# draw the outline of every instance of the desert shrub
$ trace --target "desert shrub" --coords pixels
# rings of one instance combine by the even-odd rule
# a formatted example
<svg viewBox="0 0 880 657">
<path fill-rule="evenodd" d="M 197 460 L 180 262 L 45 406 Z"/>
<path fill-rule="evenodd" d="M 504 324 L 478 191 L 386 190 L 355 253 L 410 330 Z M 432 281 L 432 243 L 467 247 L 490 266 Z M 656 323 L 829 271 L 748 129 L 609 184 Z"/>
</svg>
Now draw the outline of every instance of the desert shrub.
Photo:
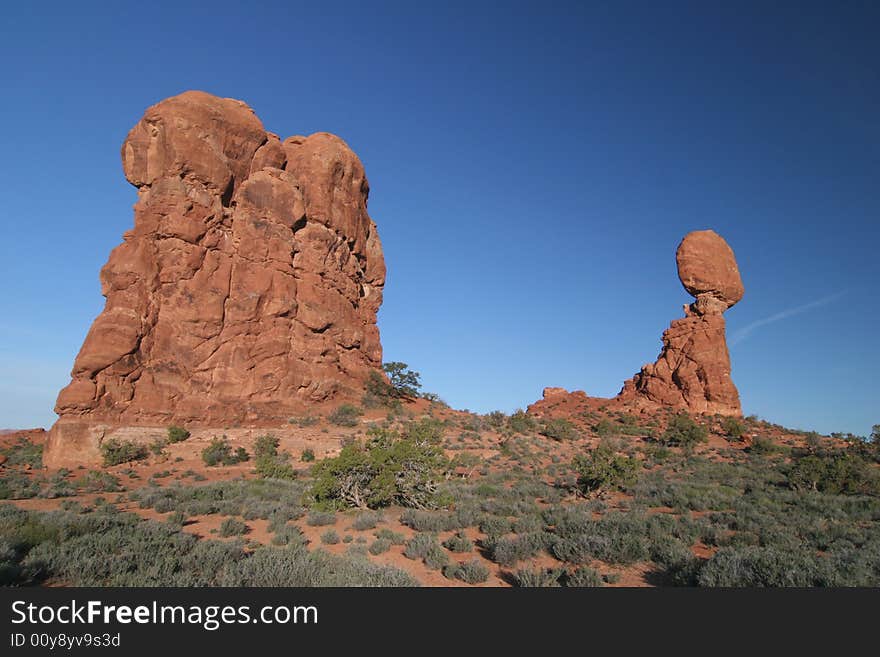
<svg viewBox="0 0 880 657">
<path fill-rule="evenodd" d="M 708 432 L 705 426 L 698 424 L 686 413 L 679 413 L 671 419 L 666 429 L 659 439 L 661 443 L 668 445 L 680 446 L 686 449 L 692 449 L 697 443 L 706 442 L 708 438 Z"/>
<path fill-rule="evenodd" d="M 255 471 L 259 477 L 266 479 L 280 479 L 291 480 L 296 478 L 296 472 L 289 463 L 290 455 L 286 452 L 278 452 L 279 440 L 269 433 L 258 437 L 254 443 Z"/>
<path fill-rule="evenodd" d="M 752 454 L 761 455 L 767 455 L 779 451 L 779 447 L 769 438 L 762 436 L 756 436 L 752 441 L 752 443 L 748 446 L 747 451 Z"/>
<path fill-rule="evenodd" d="M 880 494 L 880 480 L 872 467 L 861 457 L 848 453 L 840 453 L 826 456 L 810 455 L 795 459 L 788 471 L 788 484 L 797 491 L 810 490 L 833 494 Z"/>
<path fill-rule="evenodd" d="M 628 564 L 649 559 L 650 547 L 646 523 L 643 517 L 630 513 L 610 513 L 595 520 L 578 511 L 567 512 L 555 519 L 554 535 L 550 543 L 550 551 L 558 560 L 579 564 L 596 559 L 609 563 Z"/>
<path fill-rule="evenodd" d="M 564 572 L 562 569 L 519 569 L 512 575 L 513 584 L 518 587 L 535 588 L 560 587 L 560 578 Z"/>
<path fill-rule="evenodd" d="M 75 481 L 74 485 L 83 492 L 117 492 L 122 490 L 119 478 L 107 472 L 99 471 L 89 471 L 83 476 Z"/>
<path fill-rule="evenodd" d="M 246 461 L 250 458 L 243 447 L 239 447 L 233 452 L 232 448 L 225 436 L 221 438 L 214 437 L 209 444 L 202 452 L 202 459 L 205 464 L 209 466 L 224 465 L 232 465 Z"/>
<path fill-rule="evenodd" d="M 607 443 L 602 443 L 585 455 L 575 455 L 572 466 L 577 475 L 577 486 L 584 493 L 603 492 L 611 490 L 624 490 L 636 480 L 638 470 L 640 466 L 639 461 L 632 457 L 616 453 Z"/>
<path fill-rule="evenodd" d="M 234 518 L 227 518 L 221 523 L 219 532 L 221 536 L 226 537 L 243 535 L 249 531 L 247 524 Z"/>
<path fill-rule="evenodd" d="M 148 446 L 150 452 L 156 456 L 162 456 L 166 454 L 166 450 L 167 444 L 166 439 L 161 437 L 156 437 Z"/>
<path fill-rule="evenodd" d="M 100 449 L 102 456 L 104 466 L 112 466 L 144 459 L 148 457 L 148 448 L 144 445 L 138 444 L 131 441 L 122 441 L 115 438 L 110 438 L 101 444 Z"/>
<path fill-rule="evenodd" d="M 320 422 L 320 418 L 315 416 L 308 415 L 300 417 L 292 417 L 288 419 L 289 424 L 294 424 L 302 428 L 313 426 Z"/>
<path fill-rule="evenodd" d="M 395 532 L 387 528 L 382 528 L 375 533 L 376 538 L 379 540 L 385 540 L 389 542 L 393 545 L 402 545 L 406 542 L 406 538 L 403 534 Z"/>
<path fill-rule="evenodd" d="M 392 541 L 386 538 L 378 538 L 369 546 L 368 550 L 370 554 L 377 555 L 387 552 L 392 546 Z"/>
<path fill-rule="evenodd" d="M 382 515 L 378 513 L 366 512 L 357 514 L 352 523 L 352 527 L 356 530 L 361 531 L 372 529 L 374 529 L 382 519 Z"/>
<path fill-rule="evenodd" d="M 564 574 L 561 579 L 562 586 L 570 587 L 587 588 L 603 586 L 605 582 L 602 576 L 592 568 L 583 566 Z"/>
<path fill-rule="evenodd" d="M 425 558 L 428 554 L 435 546 L 439 548 L 436 535 L 428 533 L 416 533 L 406 544 L 404 550 L 404 556 L 413 560 Z"/>
<path fill-rule="evenodd" d="M 393 567 L 376 565 L 359 556 L 331 555 L 321 549 L 311 553 L 299 546 L 292 548 L 264 548 L 257 550 L 249 557 L 236 562 L 224 570 L 222 577 L 217 579 L 220 586 L 345 587 L 392 587 L 417 586 L 418 582 L 408 574 Z"/>
<path fill-rule="evenodd" d="M 736 417 L 728 416 L 721 420 L 721 426 L 722 430 L 727 437 L 733 440 L 742 440 L 748 428 Z"/>
<path fill-rule="evenodd" d="M 700 570 L 697 580 L 700 586 L 745 587 L 807 587 L 827 585 L 832 582 L 827 565 L 820 557 L 800 551 L 782 550 L 771 547 L 749 547 L 740 548 L 721 548 Z"/>
<path fill-rule="evenodd" d="M 512 531 L 517 534 L 522 534 L 540 531 L 543 529 L 544 525 L 543 519 L 540 514 L 534 513 L 530 513 L 514 520 L 511 527 Z"/>
<path fill-rule="evenodd" d="M 29 466 L 33 469 L 38 469 L 42 467 L 42 460 L 43 446 L 34 443 L 30 440 L 26 438 L 19 438 L 14 444 L 3 449 L 0 449 L 0 454 L 7 456 L 6 466 Z"/>
<path fill-rule="evenodd" d="M 35 512 L 0 506 L 0 576 L 5 584 L 35 584 L 47 579 L 73 586 L 238 586 L 415 586 L 418 582 L 398 569 L 373 564 L 362 559 L 330 555 L 322 551 L 309 552 L 299 545 L 283 548 L 261 548 L 248 555 L 239 543 L 198 539 L 169 524 L 142 520 L 132 514 L 97 512 L 83 516 L 64 512 Z"/>
<path fill-rule="evenodd" d="M 322 534 L 320 538 L 322 543 L 330 545 L 334 544 L 338 544 L 340 542 L 340 538 L 337 532 L 333 529 L 329 529 Z"/>
<path fill-rule="evenodd" d="M 403 427 L 402 435 L 405 438 L 420 444 L 429 444 L 438 445 L 442 442 L 444 423 L 436 418 L 426 417 L 418 420 L 407 422 Z"/>
<path fill-rule="evenodd" d="M 552 544 L 554 536 L 544 532 L 534 532 L 534 533 L 518 535 L 514 537 L 502 537 L 486 542 L 491 559 L 500 565 L 509 566 L 533 557 Z"/>
<path fill-rule="evenodd" d="M 431 548 L 425 556 L 423 560 L 424 564 L 431 570 L 441 570 L 449 564 L 449 559 L 447 555 L 438 544 L 431 547 Z"/>
<path fill-rule="evenodd" d="M 275 456 L 278 452 L 279 440 L 273 434 L 265 434 L 257 437 L 255 441 L 253 449 L 254 457 L 258 458 L 262 456 Z"/>
<path fill-rule="evenodd" d="M 507 427 L 512 431 L 516 433 L 526 434 L 535 430 L 537 426 L 537 420 L 524 411 L 519 409 L 507 418 Z"/>
<path fill-rule="evenodd" d="M 563 418 L 554 418 L 543 422 L 541 427 L 539 433 L 554 440 L 561 441 L 566 441 L 579 439 L 580 435 L 575 426 L 571 421 Z"/>
<path fill-rule="evenodd" d="M 177 510 L 169 514 L 165 519 L 168 524 L 177 527 L 183 527 L 185 524 L 187 519 L 186 514 L 179 510 Z"/>
<path fill-rule="evenodd" d="M 336 520 L 336 514 L 332 512 L 328 512 L 312 511 L 308 516 L 305 523 L 310 526 L 323 526 L 335 524 Z"/>
<path fill-rule="evenodd" d="M 314 462 L 316 457 L 313 448 L 305 448 L 301 454 L 301 462 Z"/>
<path fill-rule="evenodd" d="M 438 542 L 435 534 L 420 533 L 413 536 L 406 544 L 404 550 L 404 556 L 410 559 L 416 560 L 421 559 L 427 567 L 433 570 L 439 570 L 448 564 L 448 558 Z"/>
<path fill-rule="evenodd" d="M 603 438 L 612 436 L 615 432 L 615 426 L 609 419 L 604 418 L 593 426 L 593 430 L 598 436 Z"/>
<path fill-rule="evenodd" d="M 170 444 L 186 441 L 192 434 L 186 429 L 179 426 L 173 425 L 168 427 L 167 432 L 167 442 Z"/>
<path fill-rule="evenodd" d="M 473 550 L 473 542 L 469 539 L 461 532 L 457 532 L 452 536 L 446 539 L 441 545 L 452 552 L 461 553 L 469 552 Z"/>
<path fill-rule="evenodd" d="M 342 404 L 332 411 L 328 416 L 328 420 L 332 423 L 338 426 L 351 427 L 356 427 L 359 423 L 359 418 L 363 413 L 362 409 L 350 404 Z"/>
<path fill-rule="evenodd" d="M 455 515 L 449 513 L 439 512 L 424 511 L 413 509 L 407 509 L 400 515 L 400 523 L 419 532 L 436 532 L 449 531 L 460 527 L 458 519 Z"/>
<path fill-rule="evenodd" d="M 489 515 L 483 517 L 480 522 L 479 527 L 480 531 L 489 536 L 502 536 L 513 531 L 512 526 L 512 522 L 507 518 Z"/>
<path fill-rule="evenodd" d="M 432 508 L 441 504 L 437 479 L 446 462 L 442 447 L 420 437 L 401 436 L 397 431 L 375 428 L 370 430 L 366 443 L 358 442 L 345 446 L 337 457 L 321 461 L 312 468 L 313 482 L 310 494 L 315 505 L 332 508 L 353 507 L 374 509 L 394 504 L 414 508 Z"/>
<path fill-rule="evenodd" d="M 506 414 L 501 411 L 496 410 L 489 413 L 485 416 L 486 422 L 493 428 L 497 430 L 503 428 L 508 420 Z"/>
<path fill-rule="evenodd" d="M 489 570 L 485 564 L 476 557 L 467 562 L 461 564 L 453 563 L 449 564 L 443 568 L 443 575 L 449 579 L 457 579 L 465 582 L 469 584 L 476 584 L 484 582 L 489 578 Z"/>
</svg>

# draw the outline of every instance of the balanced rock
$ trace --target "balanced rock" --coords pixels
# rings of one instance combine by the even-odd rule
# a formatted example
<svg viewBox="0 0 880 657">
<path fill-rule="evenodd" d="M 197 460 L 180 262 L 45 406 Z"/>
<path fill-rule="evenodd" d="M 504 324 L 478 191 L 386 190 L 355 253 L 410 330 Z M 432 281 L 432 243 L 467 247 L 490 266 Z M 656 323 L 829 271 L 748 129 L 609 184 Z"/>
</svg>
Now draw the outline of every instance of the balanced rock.
<svg viewBox="0 0 880 657">
<path fill-rule="evenodd" d="M 640 372 L 626 382 L 618 398 L 622 399 L 647 400 L 651 402 L 695 412 L 738 416 L 742 414 L 738 392 L 730 377 L 730 360 L 726 342 L 724 312 L 742 298 L 744 289 L 733 251 L 721 236 L 710 230 L 690 232 L 679 245 L 676 256 L 679 277 L 684 287 L 696 300 L 685 308 L 685 317 L 673 321 L 662 337 L 663 347 L 656 362 L 644 366 Z"/>
<path fill-rule="evenodd" d="M 49 442 L 48 461 L 93 459 L 106 426 L 188 424 L 222 427 L 235 423 L 268 423 L 282 421 L 311 404 L 358 397 L 370 370 L 380 368 L 382 355 L 376 319 L 385 280 L 385 264 L 377 231 L 367 212 L 368 185 L 362 164 L 343 140 L 326 132 L 282 139 L 267 131 L 245 103 L 191 90 L 150 107 L 121 146 L 125 177 L 139 190 L 133 226 L 100 272 L 105 308 L 94 322 L 74 363 L 71 383 L 60 392 L 55 410 L 60 416 Z"/>
</svg>

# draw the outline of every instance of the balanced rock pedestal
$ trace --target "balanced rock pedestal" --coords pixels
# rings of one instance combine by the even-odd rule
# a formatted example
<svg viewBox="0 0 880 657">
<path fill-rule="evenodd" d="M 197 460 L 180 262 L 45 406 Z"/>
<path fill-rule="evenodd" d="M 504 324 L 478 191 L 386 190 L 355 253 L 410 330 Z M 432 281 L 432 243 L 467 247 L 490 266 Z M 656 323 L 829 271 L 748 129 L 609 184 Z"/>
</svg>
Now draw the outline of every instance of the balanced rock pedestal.
<svg viewBox="0 0 880 657">
<path fill-rule="evenodd" d="M 742 415 L 738 392 L 731 379 L 730 360 L 726 342 L 724 312 L 742 298 L 744 289 L 733 251 L 719 235 L 710 230 L 690 232 L 678 247 L 676 256 L 679 277 L 684 287 L 696 300 L 685 308 L 685 317 L 673 321 L 662 337 L 663 347 L 656 362 L 645 365 L 639 373 L 626 382 L 618 398 L 624 400 L 644 400 L 692 412 L 738 416 Z"/>
</svg>

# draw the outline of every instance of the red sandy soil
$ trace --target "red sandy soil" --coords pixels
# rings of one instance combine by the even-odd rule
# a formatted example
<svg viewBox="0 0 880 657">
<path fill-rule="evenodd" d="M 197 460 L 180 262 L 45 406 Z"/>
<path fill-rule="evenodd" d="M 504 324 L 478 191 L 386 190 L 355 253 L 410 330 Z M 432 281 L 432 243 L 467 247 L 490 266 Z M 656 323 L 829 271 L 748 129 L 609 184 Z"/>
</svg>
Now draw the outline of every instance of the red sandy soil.
<svg viewBox="0 0 880 657">
<path fill-rule="evenodd" d="M 305 473 L 309 466 L 299 460 L 304 449 L 311 448 L 318 459 L 338 454 L 342 438 L 365 435 L 367 424 L 384 420 L 387 412 L 383 409 L 367 410 L 356 428 L 337 427 L 324 421 L 306 428 L 291 424 L 269 430 L 232 428 L 221 431 L 195 430 L 187 441 L 166 446 L 167 455 L 135 463 L 104 468 L 130 490 L 141 487 L 151 478 L 160 486 L 178 482 L 188 485 L 255 476 L 251 462 L 231 466 L 205 467 L 200 453 L 216 434 L 226 435 L 233 448 L 243 446 L 251 453 L 257 436 L 270 432 L 280 440 L 280 449 L 290 452 L 294 466 Z M 572 395 L 554 404 L 539 402 L 530 408 L 530 412 L 543 417 L 561 417 L 571 420 L 584 435 L 577 441 L 554 441 L 542 436 L 531 436 L 532 447 L 540 456 L 541 468 L 551 464 L 551 454 L 566 463 L 576 454 L 596 445 L 600 440 L 591 429 L 598 418 L 617 419 L 622 412 L 635 417 L 639 425 L 653 424 L 656 431 L 663 431 L 668 412 L 633 408 L 614 400 L 598 399 Z M 382 512 L 383 519 L 376 529 L 358 531 L 351 526 L 356 512 L 337 513 L 335 524 L 327 526 L 308 526 L 305 516 L 291 523 L 300 528 L 312 549 L 319 548 L 340 555 L 361 538 L 363 546 L 370 546 L 379 528 L 386 528 L 409 538 L 416 532 L 398 522 L 402 509 L 390 508 Z M 45 511 L 60 508 L 66 499 L 89 506 L 99 497 L 117 506 L 120 511 L 132 512 L 143 518 L 164 521 L 168 516 L 124 499 L 126 493 L 83 493 L 72 498 L 15 500 L 14 504 L 24 509 Z M 406 570 L 425 586 L 468 586 L 403 555 L 404 546 L 393 546 L 386 553 L 368 556 L 372 561 Z M 602 573 L 618 576 L 612 586 L 636 587 L 651 586 L 652 563 L 638 563 L 624 568 L 594 561 L 590 566 Z M 478 542 L 486 537 L 476 528 L 467 528 L 462 532 L 477 545 L 471 553 L 446 553 L 450 560 L 465 562 L 477 557 L 489 568 L 490 578 L 482 586 L 507 586 L 510 570 L 491 561 L 481 553 Z M 720 434 L 720 419 L 704 418 L 712 431 L 708 442 L 698 447 L 697 451 L 716 460 L 730 460 L 732 450 L 743 450 L 751 440 L 732 442 Z M 219 527 L 226 517 L 221 515 L 189 517 L 182 530 L 200 537 L 218 540 L 237 540 L 219 537 Z M 500 453 L 505 437 L 496 432 L 483 430 L 473 448 L 448 450 L 449 457 L 469 451 L 487 459 Z M 419 400 L 406 406 L 408 414 L 417 417 L 429 412 L 440 419 L 465 419 L 469 414 Z M 271 545 L 272 535 L 265 520 L 247 520 L 249 530 L 243 538 L 249 544 Z M 0 450 L 24 438 L 40 444 L 45 442 L 46 434 L 40 429 L 0 434 Z M 791 445 L 803 444 L 804 438 L 770 425 L 762 425 L 761 433 L 779 443 Z M 557 568 L 564 565 L 546 553 L 516 568 Z M 322 545 L 321 535 L 333 528 L 340 537 L 351 536 L 353 540 L 332 545 Z M 608 510 L 619 509 L 628 499 L 623 493 L 614 493 L 604 498 Z M 699 558 L 710 558 L 716 549 L 699 543 L 691 548 Z M 454 445 L 460 429 L 456 427 L 447 433 L 447 442 Z M 651 508 L 648 513 L 672 513 L 672 508 Z M 183 474 L 190 470 L 205 478 L 198 481 Z M 477 479 L 481 475 L 475 470 L 459 473 Z M 85 474 L 85 468 L 69 473 L 71 479 Z M 641 442 L 643 438 L 624 436 L 620 440 Z M 441 542 L 454 533 L 450 531 L 437 535 Z M 28 474 L 35 477 L 47 473 L 36 471 Z M 496 464 L 491 467 L 496 470 L 508 466 Z M 132 471 L 138 475 L 135 480 L 128 475 Z"/>
</svg>

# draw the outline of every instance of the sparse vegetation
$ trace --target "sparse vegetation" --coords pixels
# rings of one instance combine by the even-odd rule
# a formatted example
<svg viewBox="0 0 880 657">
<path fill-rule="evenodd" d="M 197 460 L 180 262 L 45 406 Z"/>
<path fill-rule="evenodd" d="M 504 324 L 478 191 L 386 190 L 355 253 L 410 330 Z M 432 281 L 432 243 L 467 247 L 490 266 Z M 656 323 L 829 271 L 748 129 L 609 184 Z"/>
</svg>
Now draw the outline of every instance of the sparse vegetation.
<svg viewBox="0 0 880 657">
<path fill-rule="evenodd" d="M 247 524 L 234 518 L 228 518 L 221 524 L 219 532 L 222 537 L 241 536 L 248 532 L 249 529 Z"/>
<path fill-rule="evenodd" d="M 679 446 L 687 450 L 693 449 L 695 445 L 707 441 L 708 437 L 708 431 L 705 427 L 697 423 L 686 413 L 679 413 L 671 419 L 666 429 L 660 438 L 660 442 L 667 445 L 675 446 Z"/>
<path fill-rule="evenodd" d="M 273 435 L 267 434 L 258 437 L 254 445 L 255 471 L 259 477 L 267 479 L 284 479 L 291 480 L 296 477 L 296 472 L 289 463 L 290 455 L 286 452 L 278 452 L 279 440 Z"/>
<path fill-rule="evenodd" d="M 312 469 L 313 481 L 310 493 L 313 504 L 321 507 L 334 508 L 354 507 L 375 509 L 393 504 L 417 508 L 433 508 L 441 503 L 437 482 L 438 474 L 446 462 L 443 452 L 433 431 L 423 423 L 412 423 L 405 428 L 403 435 L 388 429 L 375 428 L 369 431 L 367 442 L 356 442 L 345 446 L 337 457 L 318 462 Z"/>
<path fill-rule="evenodd" d="M 114 438 L 110 438 L 101 444 L 100 449 L 102 456 L 104 466 L 113 466 L 145 459 L 148 457 L 149 453 L 147 446 L 129 441 L 124 441 Z"/>
<path fill-rule="evenodd" d="M 561 441 L 568 441 L 577 439 L 581 436 L 571 421 L 563 418 L 556 418 L 544 421 L 540 429 L 541 434 L 554 440 Z"/>
<path fill-rule="evenodd" d="M 638 460 L 632 457 L 616 453 L 608 443 L 603 442 L 585 455 L 576 455 L 572 464 L 574 470 L 577 476 L 577 485 L 580 491 L 586 494 L 606 492 L 612 490 L 622 490 L 635 482 L 639 466 Z"/>
<path fill-rule="evenodd" d="M 342 404 L 329 414 L 328 419 L 331 423 L 338 426 L 351 427 L 356 427 L 359 423 L 359 418 L 363 413 L 362 409 L 350 404 Z"/>
<path fill-rule="evenodd" d="M 173 425 L 168 427 L 167 432 L 167 443 L 172 444 L 182 442 L 190 438 L 191 434 L 188 430 L 179 426 Z"/>
<path fill-rule="evenodd" d="M 456 563 L 447 565 L 443 569 L 443 575 L 449 579 L 457 579 L 465 582 L 469 584 L 478 584 L 486 581 L 489 576 L 489 570 L 483 562 L 476 558 L 461 564 Z"/>
<path fill-rule="evenodd" d="M 729 416 L 722 419 L 721 424 L 721 428 L 727 438 L 734 440 L 742 440 L 747 430 L 746 425 L 737 418 Z"/>
<path fill-rule="evenodd" d="M 226 436 L 221 437 L 223 438 L 214 437 L 209 444 L 202 452 L 202 460 L 208 466 L 213 466 L 222 465 L 227 466 L 237 464 L 249 460 L 249 456 L 243 447 L 237 447 L 234 452 Z"/>
</svg>

